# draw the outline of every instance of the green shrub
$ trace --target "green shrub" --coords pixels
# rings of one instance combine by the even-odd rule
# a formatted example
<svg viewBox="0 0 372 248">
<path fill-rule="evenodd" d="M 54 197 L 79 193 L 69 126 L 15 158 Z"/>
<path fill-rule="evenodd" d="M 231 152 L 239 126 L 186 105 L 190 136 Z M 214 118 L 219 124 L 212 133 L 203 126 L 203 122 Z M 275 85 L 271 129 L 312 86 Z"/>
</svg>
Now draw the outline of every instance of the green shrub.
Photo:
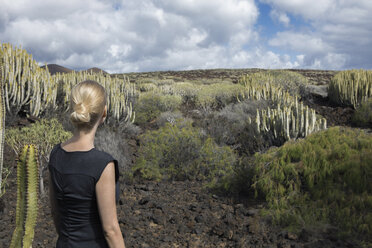
<svg viewBox="0 0 372 248">
<path fill-rule="evenodd" d="M 361 103 L 361 104 L 356 110 L 352 118 L 352 121 L 354 125 L 361 127 L 367 127 L 372 128 L 372 98 L 370 98 L 365 102 Z"/>
<path fill-rule="evenodd" d="M 35 144 L 37 148 L 38 154 L 38 160 L 40 164 L 40 179 L 40 193 L 44 194 L 43 178 L 43 174 L 47 167 L 47 163 L 49 159 L 50 152 L 54 145 L 58 143 L 62 142 L 72 137 L 72 133 L 64 130 L 62 125 L 58 121 L 58 120 L 54 118 L 49 120 L 45 119 L 41 119 L 30 125 L 26 127 L 19 129 L 18 127 L 12 128 L 6 130 L 5 141 L 15 152 L 18 157 L 24 145 L 29 144 Z"/>
<path fill-rule="evenodd" d="M 2 172 L 2 181 L 0 193 L 0 199 L 6 192 L 6 190 L 9 185 L 8 178 L 11 173 L 11 170 L 7 167 L 4 166 Z"/>
<path fill-rule="evenodd" d="M 168 111 L 174 111 L 178 109 L 182 102 L 181 96 L 175 95 L 164 95 L 160 93 L 150 91 L 145 93 L 140 94 L 139 99 L 135 107 L 136 116 L 135 123 L 142 125 L 155 119 L 163 112 Z"/>
<path fill-rule="evenodd" d="M 249 124 L 249 119 L 254 119 L 257 111 L 257 109 L 267 108 L 269 102 L 262 100 L 260 101 L 245 99 L 238 103 L 231 103 L 219 111 L 215 111 L 205 116 L 198 121 L 198 125 L 206 130 L 208 134 L 213 137 L 217 144 L 221 145 L 229 145 L 239 152 L 239 154 L 249 154 L 251 155 L 260 150 L 265 146 L 270 146 L 274 143 L 268 140 L 264 140 L 265 134 L 257 132 L 257 125 L 253 122 Z"/>
<path fill-rule="evenodd" d="M 244 87 L 240 85 L 228 82 L 205 84 L 185 82 L 181 82 L 168 85 L 163 85 L 158 89 L 164 94 L 178 95 L 183 97 L 183 103 L 193 108 L 204 109 L 204 110 L 221 108 L 225 106 L 230 103 L 237 101 L 237 95 L 242 91 Z"/>
<path fill-rule="evenodd" d="M 205 136 L 200 129 L 192 127 L 191 122 L 177 121 L 173 124 L 167 123 L 158 130 L 153 131 L 149 131 L 140 136 L 141 143 L 139 150 L 139 156 L 132 170 L 135 174 L 140 174 L 144 179 L 163 180 L 202 180 L 208 183 L 215 183 L 218 179 L 231 173 L 236 158 L 234 152 L 227 146 L 221 147 L 215 144 L 212 138 Z"/>
<path fill-rule="evenodd" d="M 252 186 L 256 191 L 264 196 L 268 203 L 268 212 L 276 223 L 298 230 L 307 225 L 323 223 L 331 223 L 340 229 L 340 236 L 348 236 L 352 235 L 361 239 L 372 235 L 372 186 L 371 182 L 372 174 L 372 135 L 360 130 L 348 128 L 333 127 L 310 135 L 306 138 L 301 140 L 288 142 L 281 147 L 272 149 L 263 154 L 256 153 L 255 158 L 256 170 Z"/>
<path fill-rule="evenodd" d="M 161 86 L 171 85 L 174 84 L 174 81 L 170 79 L 164 80 L 158 80 L 150 78 L 146 78 L 148 79 L 143 79 L 136 81 L 136 89 L 140 91 L 140 92 L 157 91 L 161 92 L 161 89 L 160 91 L 158 90 L 162 87 Z"/>
<path fill-rule="evenodd" d="M 243 89 L 241 85 L 229 83 L 214 83 L 216 84 L 204 85 L 200 86 L 200 88 L 197 94 L 196 103 L 195 101 L 196 108 L 203 109 L 218 109 L 223 107 L 231 103 L 237 102 L 237 97 Z"/>
<path fill-rule="evenodd" d="M 193 119 L 189 118 L 185 118 L 181 112 L 180 111 L 170 112 L 172 111 L 168 111 L 160 114 L 161 115 L 157 118 L 156 123 L 158 128 L 161 127 L 165 125 L 165 123 L 173 123 L 177 121 L 177 120 L 182 121 L 190 121 Z"/>
<path fill-rule="evenodd" d="M 30 125 L 25 127 L 20 128 L 18 127 L 10 128 L 6 130 L 5 140 L 8 145 L 14 150 L 17 156 L 18 156 L 24 145 L 33 143 L 37 145 L 37 149 L 42 156 L 48 157 L 50 153 L 51 148 L 56 144 L 60 142 L 64 141 L 72 137 L 72 133 L 64 130 L 62 125 L 58 121 L 55 117 L 49 120 L 47 119 L 41 119 Z M 50 159 L 46 159 L 47 162 Z"/>
<path fill-rule="evenodd" d="M 254 164 L 253 157 L 249 157 L 244 155 L 239 157 L 234 166 L 232 173 L 231 173 L 224 177 L 219 181 L 212 185 L 212 190 L 219 194 L 228 195 L 238 197 L 243 194 L 243 195 L 248 196 L 254 198 L 254 191 L 251 186 L 253 182 L 253 178 L 255 175 L 255 168 Z"/>
<path fill-rule="evenodd" d="M 153 83 L 139 83 L 141 84 L 136 84 L 136 89 L 140 91 L 141 92 L 155 91 L 157 88 L 157 86 Z"/>
</svg>

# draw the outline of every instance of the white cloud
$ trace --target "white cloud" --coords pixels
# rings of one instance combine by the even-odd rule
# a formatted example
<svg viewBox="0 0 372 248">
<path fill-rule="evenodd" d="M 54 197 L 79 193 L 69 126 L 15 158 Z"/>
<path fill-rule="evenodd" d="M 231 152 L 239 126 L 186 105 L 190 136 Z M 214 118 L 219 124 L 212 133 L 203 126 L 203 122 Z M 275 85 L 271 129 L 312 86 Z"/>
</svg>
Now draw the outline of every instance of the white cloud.
<svg viewBox="0 0 372 248">
<path fill-rule="evenodd" d="M 310 28 L 300 28 L 278 33 L 269 42 L 270 46 L 275 46 L 287 50 L 291 50 L 304 55 L 303 62 L 303 67 L 322 67 L 326 69 L 365 68 L 372 68 L 372 48 L 372 30 L 371 26 L 372 20 L 372 1 L 364 0 L 356 0 L 352 1 L 340 0 L 314 0 L 310 1 L 306 0 L 260 0 L 263 2 L 270 4 L 276 12 L 288 14 L 301 17 L 310 24 Z"/>
<path fill-rule="evenodd" d="M 9 42 L 15 45 L 20 45 L 32 54 L 36 60 L 42 63 L 57 63 L 70 68 L 81 69 L 97 66 L 109 72 L 118 72 L 191 69 L 204 68 L 261 67 L 272 68 L 309 67 L 323 67 L 327 69 L 354 67 L 372 68 L 372 48 L 372 31 L 370 27 L 372 22 L 372 2 L 367 0 L 350 1 L 342 0 L 260 0 L 274 7 L 270 14 L 272 19 L 282 24 L 287 30 L 276 33 L 268 43 L 276 52 L 269 51 L 256 28 L 256 24 L 259 12 L 254 0 L 80 0 L 36 0 L 32 1 L 20 0 L 14 1 L 0 0 L 0 32 L 1 42 Z M 295 20 L 299 17 L 310 24 L 306 29 L 297 28 Z"/>
<path fill-rule="evenodd" d="M 125 0 L 120 1 L 96 0 L 89 0 L 77 1 L 72 0 L 58 1 L 46 0 L 25 1 L 12 1 L 0 0 L 0 36 L 2 42 L 9 42 L 16 45 L 20 44 L 30 52 L 39 62 L 56 63 L 72 68 L 81 69 L 96 66 L 111 72 L 139 71 L 240 66 L 250 66 L 250 64 L 240 65 L 232 59 L 247 46 L 255 46 L 258 39 L 254 27 L 259 12 L 253 0 L 206 0 L 202 1 L 190 0 Z"/>
<path fill-rule="evenodd" d="M 321 37 L 316 37 L 316 34 L 310 34 L 312 33 L 307 34 L 294 32 L 290 31 L 283 32 L 278 32 L 274 38 L 269 41 L 270 46 L 274 46 L 287 47 L 293 50 L 301 52 L 305 52 L 307 54 L 311 53 L 312 54 L 323 53 L 327 52 L 330 48 L 328 44 L 324 43 Z"/>
</svg>

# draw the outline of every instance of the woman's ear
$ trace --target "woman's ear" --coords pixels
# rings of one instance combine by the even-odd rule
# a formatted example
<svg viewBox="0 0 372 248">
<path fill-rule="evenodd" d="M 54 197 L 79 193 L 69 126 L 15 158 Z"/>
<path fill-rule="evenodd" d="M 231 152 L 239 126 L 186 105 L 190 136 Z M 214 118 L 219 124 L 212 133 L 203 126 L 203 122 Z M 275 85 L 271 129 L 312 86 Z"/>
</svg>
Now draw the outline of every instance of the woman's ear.
<svg viewBox="0 0 372 248">
<path fill-rule="evenodd" d="M 107 105 L 105 105 L 103 113 L 103 117 L 105 117 L 106 119 L 107 115 Z"/>
<path fill-rule="evenodd" d="M 107 114 L 107 105 L 105 105 L 104 110 L 102 115 L 100 124 L 101 124 L 106 120 Z"/>
</svg>

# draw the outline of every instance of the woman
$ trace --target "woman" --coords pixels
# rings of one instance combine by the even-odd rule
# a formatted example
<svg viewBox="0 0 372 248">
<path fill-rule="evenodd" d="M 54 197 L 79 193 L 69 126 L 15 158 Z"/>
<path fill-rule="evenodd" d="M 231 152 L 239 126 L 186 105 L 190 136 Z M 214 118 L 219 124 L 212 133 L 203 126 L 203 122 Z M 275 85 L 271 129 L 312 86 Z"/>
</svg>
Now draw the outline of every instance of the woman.
<svg viewBox="0 0 372 248">
<path fill-rule="evenodd" d="M 63 143 L 56 144 L 52 149 L 48 166 L 50 178 L 50 197 L 52 213 L 56 229 L 59 236 L 56 246 L 58 248 L 87 247 L 92 248 L 96 247 L 125 248 L 124 240 L 117 220 L 116 201 L 118 197 L 118 180 L 119 176 L 118 161 L 108 153 L 98 150 L 94 146 L 95 133 L 99 125 L 105 121 L 107 115 L 106 94 L 104 87 L 94 81 L 83 81 L 72 88 L 70 106 L 73 111 L 69 117 L 74 127 L 74 136 Z"/>
</svg>

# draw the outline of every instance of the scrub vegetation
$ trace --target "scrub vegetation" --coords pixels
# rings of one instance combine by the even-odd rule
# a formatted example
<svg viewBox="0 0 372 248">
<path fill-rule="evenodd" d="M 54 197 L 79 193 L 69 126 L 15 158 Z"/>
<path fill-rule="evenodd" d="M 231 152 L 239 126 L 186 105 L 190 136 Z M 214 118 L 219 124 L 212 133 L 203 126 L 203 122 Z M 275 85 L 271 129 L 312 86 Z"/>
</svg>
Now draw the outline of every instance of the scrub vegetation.
<svg viewBox="0 0 372 248">
<path fill-rule="evenodd" d="M 328 95 L 321 100 L 321 104 L 337 105 L 341 114 L 344 107 L 352 109 L 352 119 L 348 127 L 330 126 L 324 108 L 313 103 L 317 100 L 310 88 L 318 87 L 311 71 L 305 76 L 295 71 L 283 70 L 236 70 L 235 74 L 228 70 L 222 70 L 179 72 L 178 76 L 170 72 L 134 73 L 112 75 L 101 72 L 87 71 L 50 74 L 47 67 L 42 70 L 25 50 L 3 43 L 0 48 L 2 107 L 8 126 L 2 126 L 6 144 L 19 156 L 24 145 L 34 144 L 39 164 L 39 180 L 42 185 L 47 161 L 51 146 L 69 138 L 71 129 L 67 123 L 69 92 L 75 84 L 86 79 L 96 80 L 106 88 L 108 95 L 108 118 L 96 141 L 100 143 L 97 147 L 108 149 L 115 153 L 121 165 L 121 172 L 129 182 L 136 183 L 145 180 L 168 183 L 178 181 L 200 182 L 208 192 L 235 197 L 246 196 L 264 200 L 263 209 L 260 214 L 266 217 L 272 225 L 279 226 L 299 235 L 302 230 L 318 228 L 330 225 L 337 229 L 339 238 L 355 240 L 359 246 L 371 246 L 372 226 L 372 137 L 370 128 L 372 123 L 372 72 L 367 70 L 354 70 L 328 73 L 323 79 L 330 82 L 327 88 Z M 17 116 L 22 114 L 36 123 L 20 128 L 16 124 Z M 209 78 L 200 77 L 203 73 L 217 75 Z M 220 233 L 217 227 L 210 232 Z M 122 139 L 114 143 L 109 139 Z M 4 172 L 10 170 L 5 163 Z M 45 188 L 40 185 L 41 194 Z M 228 233 L 228 240 L 233 237 Z"/>
<path fill-rule="evenodd" d="M 268 202 L 268 209 L 267 214 L 273 217 L 274 222 L 291 228 L 298 231 L 305 226 L 314 225 L 322 225 L 330 223 L 341 229 L 339 235 L 359 237 L 372 236 L 372 186 L 370 182 L 372 175 L 372 135 L 363 130 L 337 127 L 333 127 L 326 130 L 310 135 L 304 139 L 296 141 L 291 141 L 278 148 L 273 148 L 262 154 L 256 154 L 254 163 L 255 169 L 251 187 L 255 190 L 256 194 L 262 194 Z"/>
</svg>

